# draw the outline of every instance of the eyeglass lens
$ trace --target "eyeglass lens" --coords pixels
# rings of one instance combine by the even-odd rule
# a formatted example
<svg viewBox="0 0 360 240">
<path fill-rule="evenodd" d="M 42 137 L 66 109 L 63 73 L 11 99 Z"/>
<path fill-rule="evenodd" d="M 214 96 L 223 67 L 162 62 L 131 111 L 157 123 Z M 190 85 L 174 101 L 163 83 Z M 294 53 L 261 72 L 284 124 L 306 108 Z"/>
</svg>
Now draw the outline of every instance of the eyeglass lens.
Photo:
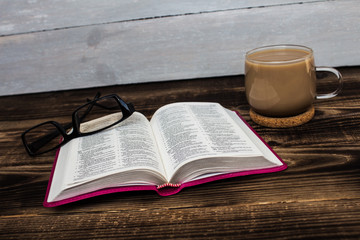
<svg viewBox="0 0 360 240">
<path fill-rule="evenodd" d="M 100 130 L 107 127 L 112 125 L 122 120 L 123 116 L 121 108 L 119 103 L 115 97 L 110 97 L 106 98 L 101 98 L 88 104 L 77 110 L 76 115 L 79 119 L 80 123 L 80 133 L 88 133 Z M 89 109 L 89 104 L 90 106 L 90 112 Z"/>
<path fill-rule="evenodd" d="M 48 151 L 53 149 L 59 146 L 61 141 L 61 137 L 62 135 L 61 133 L 55 125 L 49 122 L 42 124 L 26 132 L 25 136 L 25 140 L 27 145 L 31 152 L 36 153 L 40 153 Z"/>
</svg>

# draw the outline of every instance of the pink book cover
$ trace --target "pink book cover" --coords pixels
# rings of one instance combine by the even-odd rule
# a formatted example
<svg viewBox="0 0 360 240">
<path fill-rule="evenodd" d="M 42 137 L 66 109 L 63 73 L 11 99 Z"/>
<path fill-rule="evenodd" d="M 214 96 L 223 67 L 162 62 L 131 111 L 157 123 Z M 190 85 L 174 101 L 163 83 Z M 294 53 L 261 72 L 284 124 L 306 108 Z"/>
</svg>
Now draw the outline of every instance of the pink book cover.
<svg viewBox="0 0 360 240">
<path fill-rule="evenodd" d="M 49 202 L 47 201 L 56 165 L 59 152 L 60 149 L 57 151 L 47 188 L 45 199 L 43 203 L 43 207 L 54 207 L 77 201 L 101 195 L 120 192 L 133 191 L 141 191 L 150 190 L 155 191 L 161 196 L 166 196 L 173 195 L 179 192 L 184 188 L 206 183 L 218 180 L 242 176 L 257 174 L 269 173 L 281 171 L 286 169 L 287 165 L 255 131 L 242 117 L 238 112 L 236 112 L 239 117 L 269 149 L 277 158 L 281 161 L 282 165 L 274 167 L 254 170 L 250 170 L 230 173 L 218 175 L 196 180 L 179 184 L 173 184 L 169 183 L 162 185 L 158 186 L 154 185 L 147 185 L 131 186 L 121 187 L 107 188 L 84 194 L 66 199 L 54 202 Z"/>
</svg>

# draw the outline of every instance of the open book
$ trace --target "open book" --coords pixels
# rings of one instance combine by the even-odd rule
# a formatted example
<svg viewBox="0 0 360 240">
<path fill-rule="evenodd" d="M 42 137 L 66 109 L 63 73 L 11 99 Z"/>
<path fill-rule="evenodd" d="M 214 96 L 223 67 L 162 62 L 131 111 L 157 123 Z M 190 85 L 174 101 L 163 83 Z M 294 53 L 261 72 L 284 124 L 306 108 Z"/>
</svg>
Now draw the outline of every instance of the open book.
<svg viewBox="0 0 360 240">
<path fill-rule="evenodd" d="M 279 171 L 288 167 L 237 113 L 224 108 L 219 103 L 207 103 L 187 102 L 166 105 L 157 110 L 149 122 L 145 116 L 138 112 L 134 112 L 128 119 L 111 128 L 96 134 L 74 139 L 65 145 L 58 151 L 51 175 L 45 200 L 44 206 L 51 207 L 107 193 L 138 190 L 154 190 L 164 196 L 174 194 L 187 187 L 215 180 L 244 175 Z M 86 128 L 91 128 L 107 119 L 97 119 L 80 126 Z"/>
</svg>

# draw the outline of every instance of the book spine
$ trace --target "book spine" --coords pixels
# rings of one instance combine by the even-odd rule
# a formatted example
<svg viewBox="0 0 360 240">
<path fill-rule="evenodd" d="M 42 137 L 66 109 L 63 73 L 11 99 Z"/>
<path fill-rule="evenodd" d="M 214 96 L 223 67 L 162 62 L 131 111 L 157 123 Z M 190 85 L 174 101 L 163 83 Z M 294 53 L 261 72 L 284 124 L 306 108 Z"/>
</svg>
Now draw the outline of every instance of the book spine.
<svg viewBox="0 0 360 240">
<path fill-rule="evenodd" d="M 157 189 L 161 189 L 167 187 L 172 187 L 177 188 L 181 186 L 181 184 L 166 183 L 165 184 L 159 185 L 158 184 Z"/>
</svg>

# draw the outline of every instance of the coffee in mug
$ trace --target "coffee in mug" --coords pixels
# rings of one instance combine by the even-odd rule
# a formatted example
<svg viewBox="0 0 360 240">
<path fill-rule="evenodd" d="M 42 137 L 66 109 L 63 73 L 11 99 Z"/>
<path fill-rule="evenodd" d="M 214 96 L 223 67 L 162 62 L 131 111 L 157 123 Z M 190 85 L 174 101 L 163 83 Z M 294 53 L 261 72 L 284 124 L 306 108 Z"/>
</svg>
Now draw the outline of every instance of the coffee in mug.
<svg viewBox="0 0 360 240">
<path fill-rule="evenodd" d="M 295 45 L 273 45 L 254 49 L 246 53 L 245 66 L 245 88 L 247 100 L 254 112 L 264 117 L 277 118 L 281 118 L 292 117 L 303 113 L 309 110 L 312 106 L 314 99 L 329 98 L 336 96 L 340 91 L 342 87 L 342 79 L 341 75 L 336 69 L 325 67 L 316 67 L 314 61 L 313 50 L 307 47 Z M 321 71 L 329 71 L 335 74 L 339 82 L 338 89 L 330 94 L 317 95 L 316 90 L 316 70 Z"/>
</svg>

